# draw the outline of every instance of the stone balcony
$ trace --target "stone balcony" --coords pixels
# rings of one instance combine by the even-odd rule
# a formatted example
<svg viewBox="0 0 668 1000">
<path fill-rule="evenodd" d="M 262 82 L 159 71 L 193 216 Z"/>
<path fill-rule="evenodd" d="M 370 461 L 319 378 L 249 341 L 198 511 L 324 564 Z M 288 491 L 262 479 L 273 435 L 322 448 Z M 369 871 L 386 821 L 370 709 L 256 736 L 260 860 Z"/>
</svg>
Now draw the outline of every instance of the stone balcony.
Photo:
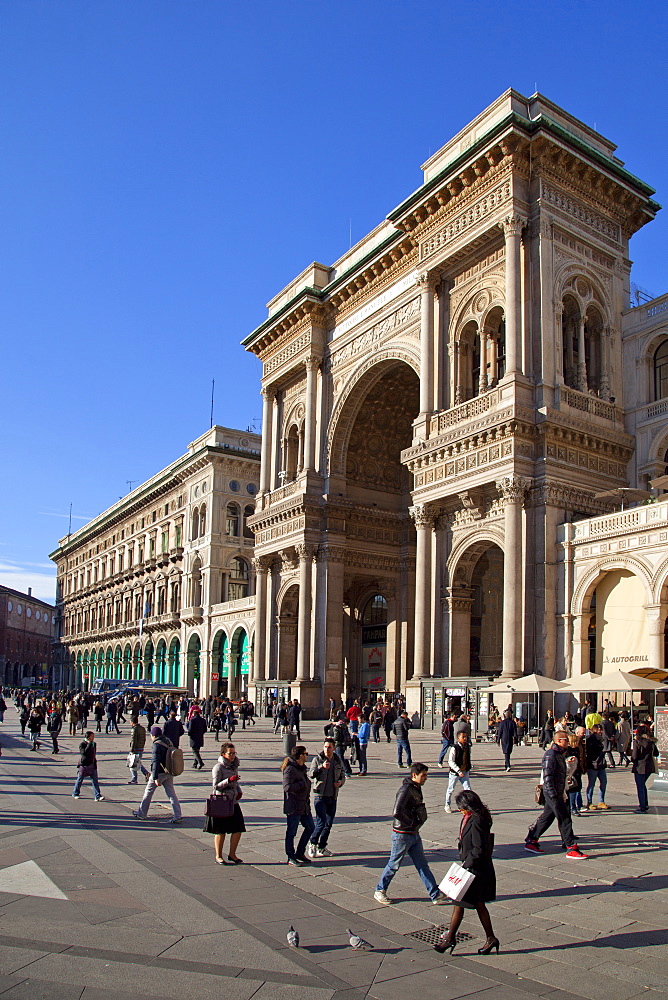
<svg viewBox="0 0 668 1000">
<path fill-rule="evenodd" d="M 664 534 L 668 526 L 668 500 L 640 506 L 610 514 L 603 515 L 579 521 L 572 525 L 572 540 L 577 546 L 627 535 L 645 536 L 645 540 L 642 544 L 646 544 L 649 540 L 648 536 L 660 529 Z M 656 541 L 660 541 L 665 545 L 665 539 L 657 537 Z"/>
</svg>

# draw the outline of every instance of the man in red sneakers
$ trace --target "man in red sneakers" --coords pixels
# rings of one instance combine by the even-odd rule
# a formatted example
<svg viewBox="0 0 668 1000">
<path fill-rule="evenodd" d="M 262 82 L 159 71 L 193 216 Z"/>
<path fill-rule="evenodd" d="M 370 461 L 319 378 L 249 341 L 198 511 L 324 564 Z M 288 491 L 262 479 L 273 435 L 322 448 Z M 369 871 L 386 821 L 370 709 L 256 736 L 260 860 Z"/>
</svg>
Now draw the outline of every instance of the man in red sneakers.
<svg viewBox="0 0 668 1000">
<path fill-rule="evenodd" d="M 540 855 L 543 851 L 539 844 L 539 839 L 556 818 L 563 844 L 567 848 L 566 857 L 577 860 L 586 859 L 586 855 L 579 851 L 572 825 L 570 811 L 567 803 L 566 788 L 567 767 L 565 756 L 569 746 L 568 733 L 559 731 L 554 734 L 553 742 L 545 753 L 542 761 L 544 805 L 543 812 L 529 830 L 525 842 L 525 850 Z"/>
</svg>

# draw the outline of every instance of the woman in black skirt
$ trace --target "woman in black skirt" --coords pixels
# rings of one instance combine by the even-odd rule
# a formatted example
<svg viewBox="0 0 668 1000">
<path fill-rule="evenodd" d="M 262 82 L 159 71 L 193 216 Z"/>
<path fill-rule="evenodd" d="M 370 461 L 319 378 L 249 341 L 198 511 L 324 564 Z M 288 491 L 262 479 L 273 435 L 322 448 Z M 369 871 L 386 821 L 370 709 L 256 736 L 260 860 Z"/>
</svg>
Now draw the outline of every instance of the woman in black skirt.
<svg viewBox="0 0 668 1000">
<path fill-rule="evenodd" d="M 234 744 L 225 741 L 221 748 L 221 755 L 212 770 L 212 778 L 213 794 L 217 796 L 226 796 L 234 801 L 234 811 L 231 816 L 222 818 L 206 816 L 203 831 L 214 835 L 215 858 L 216 864 L 243 864 L 236 852 L 241 835 L 246 830 L 243 816 L 239 803 L 241 796 L 238 771 L 239 763 Z M 228 858 L 224 858 L 223 853 L 226 833 L 230 835 L 230 844 Z"/>
<path fill-rule="evenodd" d="M 461 901 L 454 904 L 450 924 L 447 935 L 443 934 L 434 948 L 439 952 L 453 951 L 457 941 L 457 931 L 463 918 L 465 909 L 475 909 L 486 934 L 486 943 L 477 952 L 483 955 L 490 954 L 492 950 L 499 951 L 499 940 L 495 937 L 486 903 L 494 901 L 496 897 L 496 879 L 492 860 L 493 838 L 491 832 L 492 820 L 489 811 L 474 791 L 462 791 L 456 798 L 456 805 L 463 816 L 460 828 L 458 845 L 461 866 L 476 876 Z"/>
</svg>

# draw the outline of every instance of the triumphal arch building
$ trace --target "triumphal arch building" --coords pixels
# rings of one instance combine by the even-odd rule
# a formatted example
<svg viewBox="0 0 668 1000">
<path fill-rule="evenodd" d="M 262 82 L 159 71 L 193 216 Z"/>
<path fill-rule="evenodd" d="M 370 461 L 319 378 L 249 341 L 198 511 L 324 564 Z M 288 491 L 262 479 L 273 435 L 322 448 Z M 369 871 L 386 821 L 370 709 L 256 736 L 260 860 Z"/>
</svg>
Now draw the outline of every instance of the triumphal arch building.
<svg viewBox="0 0 668 1000">
<path fill-rule="evenodd" d="M 260 490 L 253 519 L 257 579 L 254 689 L 285 685 L 313 711 L 333 697 L 405 690 L 411 710 L 435 677 L 469 678 L 501 673 L 508 678 L 533 670 L 556 676 L 563 668 L 563 616 L 558 598 L 558 525 L 608 510 L 596 494 L 626 483 L 635 440 L 624 428 L 621 314 L 628 305 L 630 236 L 655 215 L 654 191 L 626 170 L 612 143 L 538 94 L 528 99 L 510 89 L 425 163 L 423 184 L 332 267 L 314 263 L 269 303 L 268 319 L 243 342 L 262 362 L 263 430 Z"/>
</svg>

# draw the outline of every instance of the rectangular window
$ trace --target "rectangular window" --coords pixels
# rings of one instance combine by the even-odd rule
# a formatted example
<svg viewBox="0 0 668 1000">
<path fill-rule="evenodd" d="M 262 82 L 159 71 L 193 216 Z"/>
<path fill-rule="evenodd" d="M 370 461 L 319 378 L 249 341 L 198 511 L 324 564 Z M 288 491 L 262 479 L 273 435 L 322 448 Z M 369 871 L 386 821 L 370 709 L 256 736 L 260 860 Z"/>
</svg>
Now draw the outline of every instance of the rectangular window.
<svg viewBox="0 0 668 1000">
<path fill-rule="evenodd" d="M 155 556 L 155 537 L 151 535 L 149 542 L 149 553 L 151 559 Z"/>
<path fill-rule="evenodd" d="M 182 524 L 177 524 L 175 528 L 175 546 L 180 547 L 182 543 Z"/>
<path fill-rule="evenodd" d="M 162 552 L 163 554 L 168 552 L 169 536 L 167 531 L 163 531 L 161 538 Z"/>
</svg>

